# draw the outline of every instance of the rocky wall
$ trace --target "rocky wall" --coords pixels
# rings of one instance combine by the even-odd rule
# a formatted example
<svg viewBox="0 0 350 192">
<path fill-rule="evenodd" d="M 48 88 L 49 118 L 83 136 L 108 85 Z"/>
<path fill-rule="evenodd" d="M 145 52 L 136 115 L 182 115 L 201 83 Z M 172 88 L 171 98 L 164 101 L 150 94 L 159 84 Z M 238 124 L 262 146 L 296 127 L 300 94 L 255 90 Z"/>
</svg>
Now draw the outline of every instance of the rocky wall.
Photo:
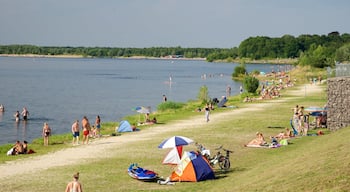
<svg viewBox="0 0 350 192">
<path fill-rule="evenodd" d="M 328 88 L 327 117 L 327 128 L 333 131 L 345 127 L 350 126 L 350 77 L 337 77 L 333 78 L 328 78 L 327 82 L 328 84 Z"/>
</svg>

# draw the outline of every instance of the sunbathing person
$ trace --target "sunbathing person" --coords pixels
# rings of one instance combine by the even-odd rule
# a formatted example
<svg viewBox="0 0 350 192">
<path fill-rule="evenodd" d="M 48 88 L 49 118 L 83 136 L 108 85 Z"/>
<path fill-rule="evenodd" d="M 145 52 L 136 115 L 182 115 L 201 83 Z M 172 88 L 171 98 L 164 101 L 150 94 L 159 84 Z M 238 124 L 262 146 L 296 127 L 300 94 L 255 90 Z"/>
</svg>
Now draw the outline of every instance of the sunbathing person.
<svg viewBox="0 0 350 192">
<path fill-rule="evenodd" d="M 293 137 L 293 133 L 292 132 L 289 128 L 285 128 L 285 132 L 281 132 L 277 135 L 275 137 L 279 139 L 284 139 L 288 138 Z"/>
<path fill-rule="evenodd" d="M 256 138 L 251 141 L 246 145 L 244 146 L 255 145 L 264 145 L 268 143 L 266 142 L 264 137 L 262 133 L 258 132 L 256 134 Z"/>
</svg>

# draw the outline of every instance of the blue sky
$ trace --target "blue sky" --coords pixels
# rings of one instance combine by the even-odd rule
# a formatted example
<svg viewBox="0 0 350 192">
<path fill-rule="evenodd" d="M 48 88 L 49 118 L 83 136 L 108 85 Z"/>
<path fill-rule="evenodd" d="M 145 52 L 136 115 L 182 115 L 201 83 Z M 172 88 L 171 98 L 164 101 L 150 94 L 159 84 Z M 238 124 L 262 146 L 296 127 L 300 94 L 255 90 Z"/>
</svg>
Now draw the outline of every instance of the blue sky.
<svg viewBox="0 0 350 192">
<path fill-rule="evenodd" d="M 337 31 L 342 34 L 350 32 L 349 20 L 350 16 L 350 0 L 344 0 L 0 0 L 0 44 L 4 45 L 13 44 L 29 44 L 41 46 L 75 46 L 140 47 L 176 46 L 187 47 L 214 47 L 223 48 L 238 47 L 241 42 L 249 37 L 261 36 L 278 37 L 288 34 L 296 37 L 302 34 L 311 34 L 326 35 L 330 32 Z"/>
</svg>

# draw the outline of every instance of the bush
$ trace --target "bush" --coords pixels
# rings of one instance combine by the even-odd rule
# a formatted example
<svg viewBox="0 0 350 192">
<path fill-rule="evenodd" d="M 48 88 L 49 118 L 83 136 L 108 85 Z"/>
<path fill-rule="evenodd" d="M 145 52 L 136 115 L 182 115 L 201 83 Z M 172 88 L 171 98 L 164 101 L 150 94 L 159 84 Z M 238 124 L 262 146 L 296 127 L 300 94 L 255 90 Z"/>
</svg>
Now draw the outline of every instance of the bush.
<svg viewBox="0 0 350 192">
<path fill-rule="evenodd" d="M 234 78 L 242 76 L 246 74 L 247 72 L 244 64 L 240 64 L 242 65 L 237 66 L 234 68 L 234 72 L 232 73 L 232 77 Z"/>
<path fill-rule="evenodd" d="M 247 76 L 245 77 L 244 77 L 243 81 L 243 85 L 245 89 L 248 93 L 256 93 L 257 88 L 258 90 L 259 84 L 259 80 L 256 78 L 251 76 Z"/>
</svg>

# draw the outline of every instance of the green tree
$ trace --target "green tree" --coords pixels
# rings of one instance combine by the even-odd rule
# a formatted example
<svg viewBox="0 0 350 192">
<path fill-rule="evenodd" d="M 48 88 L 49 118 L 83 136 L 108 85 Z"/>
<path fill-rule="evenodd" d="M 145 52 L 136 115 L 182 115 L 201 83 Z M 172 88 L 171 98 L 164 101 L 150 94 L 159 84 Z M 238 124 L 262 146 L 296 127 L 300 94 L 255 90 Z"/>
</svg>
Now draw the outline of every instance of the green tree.
<svg viewBox="0 0 350 192">
<path fill-rule="evenodd" d="M 327 49 L 324 47 L 320 45 L 313 44 L 309 47 L 311 48 L 301 55 L 300 60 L 300 64 L 303 65 L 308 65 L 319 68 L 323 68 L 329 66 L 331 66 L 331 58 L 327 57 Z"/>
<path fill-rule="evenodd" d="M 338 49 L 336 50 L 335 55 L 335 60 L 341 62 L 350 62 L 350 43 L 349 43 L 345 45 L 344 45 Z"/>
<path fill-rule="evenodd" d="M 245 66 L 245 63 L 244 62 L 240 62 L 242 63 L 234 68 L 234 72 L 232 74 L 232 78 L 235 78 L 243 76 L 247 73 Z"/>
</svg>

